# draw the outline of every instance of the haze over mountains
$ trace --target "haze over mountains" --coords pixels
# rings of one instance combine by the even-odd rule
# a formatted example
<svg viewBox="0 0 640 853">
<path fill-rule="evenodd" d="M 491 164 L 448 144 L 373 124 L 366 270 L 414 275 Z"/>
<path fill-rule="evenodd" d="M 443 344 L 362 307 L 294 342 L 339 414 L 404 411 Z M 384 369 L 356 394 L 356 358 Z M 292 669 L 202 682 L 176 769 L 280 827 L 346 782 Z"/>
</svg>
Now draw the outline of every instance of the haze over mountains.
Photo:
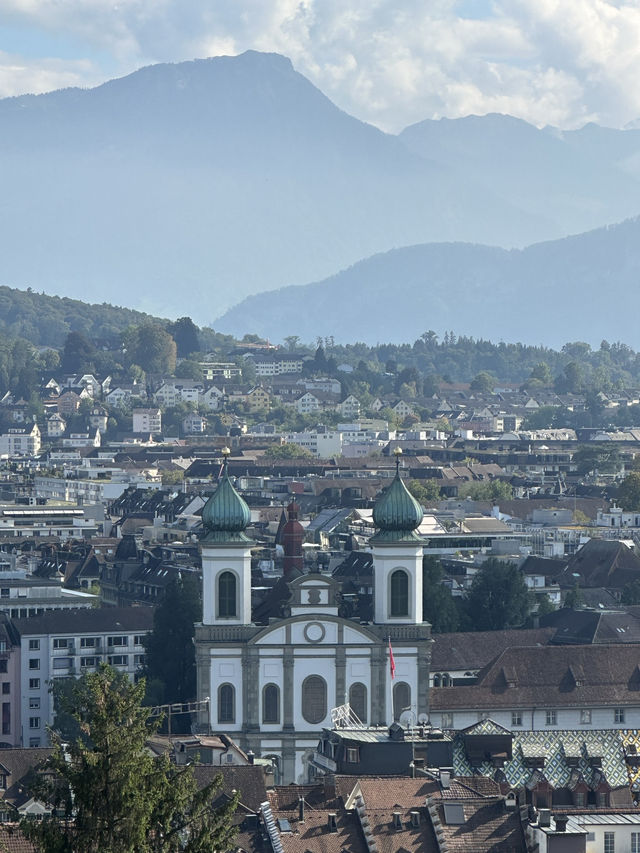
<svg viewBox="0 0 640 853">
<path fill-rule="evenodd" d="M 537 244 L 520 251 L 466 244 L 428 244 L 397 249 L 365 260 L 321 282 L 253 296 L 231 309 L 216 325 L 217 330 L 229 333 L 250 331 L 277 340 L 294 333 L 311 342 L 318 336 L 333 335 L 338 342 L 412 342 L 429 329 L 441 335 L 447 330 L 477 338 L 542 344 L 559 349 L 567 340 L 584 340 L 597 347 L 603 339 L 637 345 L 640 308 L 640 217 L 614 226 L 561 240 Z"/>
<path fill-rule="evenodd" d="M 421 122 L 392 137 L 343 113 L 281 56 L 249 52 L 240 56 L 153 66 L 91 90 L 72 90 L 0 100 L 0 283 L 95 301 L 119 303 L 158 315 L 190 315 L 200 324 L 213 321 L 248 294 L 324 278 L 370 255 L 413 244 L 460 240 L 509 248 L 564 236 L 640 214 L 640 130 L 616 131 L 591 126 L 569 133 L 537 128 L 504 116 Z M 434 247 L 425 250 L 430 257 L 440 257 L 442 287 L 476 255 L 485 259 L 477 279 L 484 289 L 494 281 L 490 266 L 505 253 L 484 248 Z M 399 329 L 363 328 L 364 316 L 346 337 L 407 339 L 412 334 Z M 385 274 L 398 300 L 405 284 L 399 269 Z M 237 331 L 238 313 L 232 312 L 218 326 Z M 419 323 L 420 329 L 451 326 L 444 320 Z M 345 292 L 333 315 L 343 311 Z"/>
</svg>

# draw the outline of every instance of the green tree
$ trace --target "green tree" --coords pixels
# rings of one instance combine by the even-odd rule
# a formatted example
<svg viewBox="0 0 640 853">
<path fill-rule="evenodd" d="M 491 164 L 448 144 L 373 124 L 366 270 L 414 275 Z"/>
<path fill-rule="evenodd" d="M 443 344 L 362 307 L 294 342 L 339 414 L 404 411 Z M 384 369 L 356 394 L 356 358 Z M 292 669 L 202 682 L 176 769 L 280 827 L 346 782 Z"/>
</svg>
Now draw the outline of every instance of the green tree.
<svg viewBox="0 0 640 853">
<path fill-rule="evenodd" d="M 473 378 L 470 384 L 471 390 L 485 393 L 489 393 L 493 391 L 495 380 L 492 375 L 485 371 L 481 371 Z"/>
<path fill-rule="evenodd" d="M 189 317 L 183 317 L 168 325 L 167 330 L 174 340 L 177 348 L 177 355 L 182 358 L 186 358 L 190 355 L 200 351 L 200 345 L 198 328 Z"/>
<path fill-rule="evenodd" d="M 145 639 L 145 674 L 149 679 L 158 680 L 163 684 L 162 702 L 187 702 L 194 698 L 196 689 L 195 648 L 193 643 L 194 631 L 194 623 L 201 618 L 201 598 L 198 578 L 190 573 L 185 573 L 182 578 L 169 584 L 163 599 L 154 612 L 154 628 Z"/>
<path fill-rule="evenodd" d="M 537 615 L 542 616 L 547 615 L 555 611 L 556 607 L 552 601 L 548 594 L 544 593 L 536 597 L 537 605 Z"/>
<path fill-rule="evenodd" d="M 483 563 L 481 568 L 474 578 L 463 606 L 467 630 L 485 631 L 519 627 L 524 624 L 532 606 L 531 596 L 524 582 L 522 575 L 515 564 L 498 560 L 494 558 L 490 558 Z"/>
<path fill-rule="evenodd" d="M 127 352 L 128 362 L 138 365 L 147 373 L 168 373 L 173 374 L 176 364 L 177 346 L 171 335 L 159 325 L 152 323 L 146 323 L 128 330 L 124 337 L 124 344 Z"/>
<path fill-rule="evenodd" d="M 623 587 L 621 595 L 621 603 L 629 605 L 633 605 L 640 604 L 640 580 L 636 579 L 628 583 Z"/>
<path fill-rule="evenodd" d="M 577 473 L 584 475 L 597 471 L 601 473 L 616 473 L 620 466 L 620 455 L 618 447 L 612 442 L 611 445 L 604 444 L 584 445 L 579 447 L 573 455 L 572 460 L 576 465 Z"/>
<path fill-rule="evenodd" d="M 431 504 L 436 501 L 440 500 L 440 488 L 437 481 L 433 479 L 419 480 L 412 479 L 407 484 L 407 489 L 422 505 Z"/>
<path fill-rule="evenodd" d="M 24 819 L 20 828 L 42 853 L 205 853 L 228 850 L 234 835 L 232 820 L 238 801 L 237 796 L 218 809 L 212 809 L 212 801 L 221 784 L 221 776 L 199 791 L 190 766 L 176 767 L 167 757 L 153 758 L 145 743 L 158 726 L 150 718 L 150 709 L 141 706 L 145 686 L 143 681 L 133 685 L 125 674 L 104 665 L 97 672 L 86 675 L 74 683 L 68 711 L 77 723 L 81 735 L 65 746 L 59 740 L 47 764 L 48 773 L 38 776 L 31 793 L 55 806 L 51 819 L 39 823 Z"/>
<path fill-rule="evenodd" d="M 67 335 L 64 346 L 61 364 L 61 368 L 64 373 L 92 372 L 93 368 L 93 360 L 95 356 L 95 347 L 81 332 L 73 331 Z"/>
<path fill-rule="evenodd" d="M 618 503 L 624 510 L 634 512 L 640 511 L 640 472 L 631 471 L 620 484 L 618 488 L 616 498 Z"/>
<path fill-rule="evenodd" d="M 441 563 L 437 558 L 426 555 L 423 559 L 423 618 L 432 625 L 433 633 L 452 632 L 458 630 L 459 620 L 458 609 L 450 591 L 442 582 L 444 573 Z"/>
<path fill-rule="evenodd" d="M 289 443 L 285 443 L 281 445 L 271 445 L 264 453 L 265 458 L 274 460 L 281 459 L 289 459 L 312 458 L 313 454 L 307 449 L 295 444 Z"/>
<path fill-rule="evenodd" d="M 575 610 L 579 609 L 583 603 L 583 597 L 577 580 L 572 589 L 566 593 L 563 605 L 564 607 Z"/>
<path fill-rule="evenodd" d="M 505 500 L 510 500 L 513 495 L 513 490 L 509 483 L 502 480 L 494 480 L 480 481 L 465 483 L 458 488 L 458 497 L 464 498 L 468 497 L 474 500 L 494 501 Z"/>
</svg>

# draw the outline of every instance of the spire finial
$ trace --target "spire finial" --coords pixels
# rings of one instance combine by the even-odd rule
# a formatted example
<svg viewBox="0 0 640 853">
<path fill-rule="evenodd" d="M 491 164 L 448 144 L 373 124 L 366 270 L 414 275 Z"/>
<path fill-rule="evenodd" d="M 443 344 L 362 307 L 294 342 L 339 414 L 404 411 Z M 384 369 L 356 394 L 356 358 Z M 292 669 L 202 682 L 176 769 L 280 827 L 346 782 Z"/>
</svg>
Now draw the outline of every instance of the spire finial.
<svg viewBox="0 0 640 853">
<path fill-rule="evenodd" d="M 397 446 L 393 451 L 393 455 L 395 456 L 396 472 L 399 475 L 400 459 L 403 451 L 402 451 L 401 447 Z"/>
</svg>

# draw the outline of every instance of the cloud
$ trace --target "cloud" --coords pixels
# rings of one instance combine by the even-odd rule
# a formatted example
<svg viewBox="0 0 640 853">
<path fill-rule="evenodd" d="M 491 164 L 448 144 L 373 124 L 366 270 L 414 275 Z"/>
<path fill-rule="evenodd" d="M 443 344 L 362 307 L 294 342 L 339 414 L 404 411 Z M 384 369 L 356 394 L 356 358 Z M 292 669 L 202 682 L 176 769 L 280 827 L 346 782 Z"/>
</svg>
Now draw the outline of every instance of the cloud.
<svg viewBox="0 0 640 853">
<path fill-rule="evenodd" d="M 37 94 L 71 86 L 88 86 L 100 81 L 102 76 L 87 59 L 69 62 L 55 59 L 45 59 L 37 61 L 29 60 L 0 51 L 0 98 L 32 93 Z"/>
<path fill-rule="evenodd" d="M 0 92 L 21 91 L 31 80 L 36 87 L 96 82 L 102 68 L 103 79 L 155 61 L 173 61 L 254 49 L 280 52 L 289 56 L 296 66 L 344 110 L 392 131 L 424 118 L 496 111 L 510 113 L 539 125 L 578 126 L 591 119 L 618 127 L 640 116 L 640 92 L 635 84 L 640 74 L 640 5 L 637 0 L 487 0 L 254 0 L 84 0 L 2 0 L 0 25 L 36 29 L 51 36 L 72 39 L 79 53 L 72 59 L 49 58 L 7 61 L 0 55 Z M 482 14 L 468 15 L 474 8 Z"/>
</svg>

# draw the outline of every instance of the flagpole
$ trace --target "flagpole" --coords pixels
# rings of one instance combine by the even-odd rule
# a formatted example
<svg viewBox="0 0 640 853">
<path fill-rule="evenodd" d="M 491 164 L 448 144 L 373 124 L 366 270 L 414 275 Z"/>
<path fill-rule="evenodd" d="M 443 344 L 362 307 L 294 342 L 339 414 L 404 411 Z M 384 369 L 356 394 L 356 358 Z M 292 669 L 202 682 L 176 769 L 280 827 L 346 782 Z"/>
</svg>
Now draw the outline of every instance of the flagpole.
<svg viewBox="0 0 640 853">
<path fill-rule="evenodd" d="M 387 676 L 389 684 L 389 716 L 390 720 L 389 725 L 391 725 L 394 721 L 393 692 L 393 682 L 395 675 L 395 664 L 391 644 L 390 633 L 388 636 L 388 651 L 389 661 L 388 674 Z"/>
</svg>

